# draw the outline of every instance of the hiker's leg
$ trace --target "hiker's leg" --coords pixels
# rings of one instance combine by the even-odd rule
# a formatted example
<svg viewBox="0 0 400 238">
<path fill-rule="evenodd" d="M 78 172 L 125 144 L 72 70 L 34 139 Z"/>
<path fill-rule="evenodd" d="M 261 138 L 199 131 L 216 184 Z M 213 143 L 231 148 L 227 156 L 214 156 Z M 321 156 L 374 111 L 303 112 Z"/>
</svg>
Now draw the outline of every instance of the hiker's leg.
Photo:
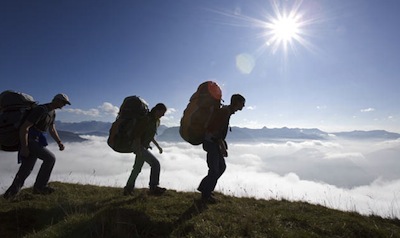
<svg viewBox="0 0 400 238">
<path fill-rule="evenodd" d="M 142 152 L 144 159 L 151 167 L 150 177 L 149 186 L 152 187 L 156 186 L 159 184 L 160 168 L 160 164 L 156 157 L 146 149 L 143 149 Z"/>
<path fill-rule="evenodd" d="M 219 163 L 219 172 L 218 179 L 220 178 L 225 171 L 226 169 L 226 165 L 224 157 L 221 155 L 220 154 Z"/>
<path fill-rule="evenodd" d="M 35 156 L 43 161 L 35 182 L 34 187 L 40 189 L 46 187 L 51 175 L 56 159 L 55 155 L 45 147 L 41 146 L 39 143 L 35 142 L 31 143 L 29 147 L 31 153 L 35 155 Z"/>
<path fill-rule="evenodd" d="M 21 165 L 14 179 L 12 185 L 7 189 L 6 193 L 16 194 L 22 187 L 23 186 L 26 179 L 30 174 L 35 164 L 37 159 L 33 156 L 31 155 L 26 158 L 22 158 L 21 163 Z"/>
<path fill-rule="evenodd" d="M 135 182 L 137 178 L 137 177 L 141 171 L 142 168 L 144 163 L 143 155 L 141 156 L 137 156 L 136 154 L 135 161 L 135 162 L 129 178 L 128 179 L 127 183 L 125 188 L 128 190 L 133 190 L 134 186 L 135 186 Z"/>
<path fill-rule="evenodd" d="M 212 142 L 206 141 L 203 143 L 203 147 L 207 152 L 207 164 L 209 169 L 208 172 L 207 176 L 204 177 L 199 186 L 198 190 L 201 191 L 203 196 L 210 196 L 216 185 L 218 179 L 221 175 L 219 167 L 220 163 L 219 159 L 220 157 L 220 153 L 219 149 L 218 144 Z"/>
<path fill-rule="evenodd" d="M 214 191 L 215 188 L 218 180 L 222 175 L 226 169 L 226 165 L 224 157 L 221 154 L 218 159 L 218 160 L 217 164 L 218 162 L 217 169 L 218 171 L 216 175 L 215 183 L 214 184 L 214 179 L 212 184 L 209 185 L 212 186 L 211 191 L 211 192 Z"/>
</svg>

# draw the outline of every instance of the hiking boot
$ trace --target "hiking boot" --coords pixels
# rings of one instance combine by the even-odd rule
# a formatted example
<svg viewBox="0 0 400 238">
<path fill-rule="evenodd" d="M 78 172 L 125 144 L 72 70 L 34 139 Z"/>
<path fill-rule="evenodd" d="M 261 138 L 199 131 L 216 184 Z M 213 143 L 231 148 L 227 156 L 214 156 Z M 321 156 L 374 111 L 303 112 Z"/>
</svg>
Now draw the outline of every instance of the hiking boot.
<svg viewBox="0 0 400 238">
<path fill-rule="evenodd" d="M 56 190 L 48 186 L 45 187 L 41 188 L 34 187 L 33 190 L 33 194 L 36 194 L 47 195 L 52 193 Z"/>
<path fill-rule="evenodd" d="M 209 204 L 215 204 L 219 201 L 211 195 L 202 195 L 201 197 L 201 201 L 204 203 Z"/>
<path fill-rule="evenodd" d="M 15 198 L 19 191 L 20 190 L 16 189 L 12 186 L 11 187 L 7 189 L 5 193 L 3 195 L 4 199 L 9 200 L 11 200 Z"/>
<path fill-rule="evenodd" d="M 124 187 L 123 194 L 125 196 L 133 196 L 134 194 L 134 190 L 132 189 L 130 189 L 126 187 Z"/>
<path fill-rule="evenodd" d="M 166 189 L 158 186 L 153 186 L 155 187 L 150 187 L 150 189 L 149 194 L 152 195 L 158 196 L 163 194 L 164 192 L 165 194 Z"/>
</svg>

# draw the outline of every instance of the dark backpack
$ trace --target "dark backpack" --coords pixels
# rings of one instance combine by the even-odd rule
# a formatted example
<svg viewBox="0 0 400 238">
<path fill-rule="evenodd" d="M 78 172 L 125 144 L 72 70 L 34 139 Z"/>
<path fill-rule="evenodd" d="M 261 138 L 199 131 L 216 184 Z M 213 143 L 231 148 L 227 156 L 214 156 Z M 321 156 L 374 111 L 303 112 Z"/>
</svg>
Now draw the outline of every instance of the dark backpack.
<svg viewBox="0 0 400 238">
<path fill-rule="evenodd" d="M 134 134 L 138 122 L 146 119 L 149 112 L 147 104 L 143 100 L 137 96 L 130 96 L 125 98 L 121 106 L 116 120 L 112 125 L 109 131 L 109 136 L 107 142 L 108 144 L 114 151 L 122 153 L 130 153 L 134 152 L 134 144 L 133 146 Z"/>
<path fill-rule="evenodd" d="M 8 90 L 0 93 L 0 149 L 6 151 L 18 151 L 20 142 L 19 135 L 19 129 L 22 124 L 33 107 L 37 106 L 37 102 L 30 95 L 23 93 Z"/>
<path fill-rule="evenodd" d="M 204 139 L 207 126 L 208 126 L 209 122 L 212 117 L 215 110 L 221 107 L 222 92 L 220 88 L 217 83 L 210 81 L 206 81 L 198 86 L 197 90 L 191 97 L 189 103 L 184 111 L 183 115 L 180 122 L 180 134 L 183 139 L 193 145 L 197 145 L 202 144 Z"/>
</svg>

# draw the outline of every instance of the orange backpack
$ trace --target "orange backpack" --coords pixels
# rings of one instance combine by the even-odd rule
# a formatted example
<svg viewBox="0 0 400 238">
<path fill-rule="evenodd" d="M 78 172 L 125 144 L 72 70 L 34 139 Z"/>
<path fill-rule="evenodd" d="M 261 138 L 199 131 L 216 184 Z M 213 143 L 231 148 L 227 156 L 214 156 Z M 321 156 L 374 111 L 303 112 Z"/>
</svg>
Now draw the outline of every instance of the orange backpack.
<svg viewBox="0 0 400 238">
<path fill-rule="evenodd" d="M 222 92 L 218 84 L 212 81 L 206 81 L 199 85 L 197 91 L 192 95 L 188 104 L 186 108 L 183 113 L 180 123 L 180 134 L 183 139 L 193 145 L 197 145 L 202 144 L 205 136 L 206 129 L 213 114 L 216 109 L 221 107 Z"/>
</svg>

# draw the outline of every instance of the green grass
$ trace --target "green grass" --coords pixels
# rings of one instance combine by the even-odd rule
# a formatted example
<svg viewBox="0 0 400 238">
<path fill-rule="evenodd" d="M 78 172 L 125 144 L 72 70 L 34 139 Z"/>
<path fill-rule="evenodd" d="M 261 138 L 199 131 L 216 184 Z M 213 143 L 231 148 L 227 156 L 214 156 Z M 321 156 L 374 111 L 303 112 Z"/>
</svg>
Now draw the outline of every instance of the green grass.
<svg viewBox="0 0 400 238">
<path fill-rule="evenodd" d="M 165 195 L 157 197 L 149 196 L 146 189 L 137 189 L 134 196 L 129 197 L 122 196 L 122 188 L 104 187 L 54 182 L 50 185 L 57 189 L 55 193 L 45 196 L 32 194 L 32 188 L 24 189 L 13 202 L 0 199 L 0 237 L 35 237 L 39 238 L 48 237 L 186 237 L 327 237 L 400 237 L 400 221 L 396 219 L 385 219 L 375 216 L 363 216 L 353 212 L 344 212 L 302 202 L 295 202 L 271 200 L 259 200 L 251 198 L 239 198 L 216 194 L 218 204 L 202 204 L 198 199 L 200 194 L 179 192 L 168 190 Z"/>
</svg>

